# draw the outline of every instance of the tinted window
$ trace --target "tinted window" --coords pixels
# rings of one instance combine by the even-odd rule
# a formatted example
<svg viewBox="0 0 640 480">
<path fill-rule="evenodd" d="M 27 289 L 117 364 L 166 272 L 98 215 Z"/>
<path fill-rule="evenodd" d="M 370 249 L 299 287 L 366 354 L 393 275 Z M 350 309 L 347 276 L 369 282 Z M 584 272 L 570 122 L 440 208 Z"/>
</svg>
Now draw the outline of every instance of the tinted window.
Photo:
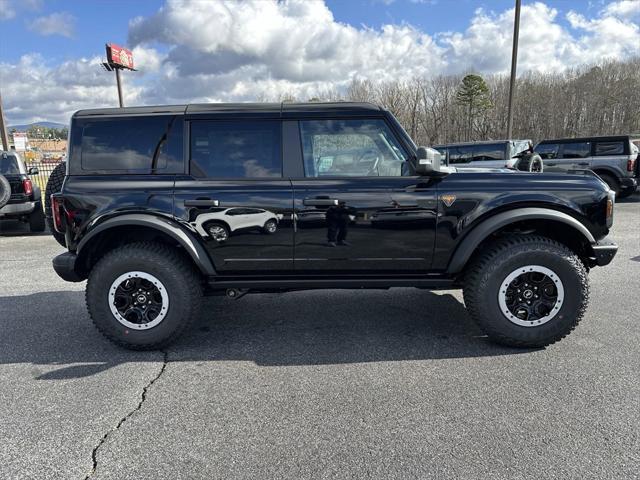
<svg viewBox="0 0 640 480">
<path fill-rule="evenodd" d="M 449 164 L 461 164 L 470 162 L 473 154 L 473 146 L 463 146 L 453 147 L 453 146 L 448 148 L 449 154 Z"/>
<path fill-rule="evenodd" d="M 563 158 L 571 159 L 574 158 L 585 158 L 590 156 L 591 148 L 591 144 L 588 142 L 576 142 L 574 143 L 565 143 L 563 146 Z"/>
<path fill-rule="evenodd" d="M 480 161 L 501 160 L 505 159 L 505 144 L 482 144 L 473 146 L 472 161 Z"/>
<path fill-rule="evenodd" d="M 176 117 L 168 116 L 153 116 L 89 122 L 83 127 L 81 164 L 83 170 L 124 170 L 140 173 L 150 173 L 157 170 L 165 169 L 169 160 L 176 161 L 182 158 L 181 121 L 176 121 Z"/>
<path fill-rule="evenodd" d="M 15 156 L 11 155 L 3 154 L 0 158 L 0 174 L 8 175 L 13 174 L 19 174 L 20 172 L 18 162 Z"/>
<path fill-rule="evenodd" d="M 542 159 L 554 159 L 558 158 L 559 144 L 539 144 L 535 147 L 534 151 L 539 154 Z"/>
<path fill-rule="evenodd" d="M 261 121 L 199 121 L 191 123 L 191 173 L 197 176 L 215 178 L 253 178 L 282 177 L 281 140 L 280 121 L 265 120 Z"/>
<path fill-rule="evenodd" d="M 613 142 L 596 142 L 595 147 L 595 156 L 616 155 L 624 155 L 624 141 L 615 141 Z"/>
<path fill-rule="evenodd" d="M 399 143 L 383 120 L 319 120 L 315 121 L 300 121 L 306 177 L 335 176 L 402 176 L 402 167 L 407 158 Z"/>
</svg>

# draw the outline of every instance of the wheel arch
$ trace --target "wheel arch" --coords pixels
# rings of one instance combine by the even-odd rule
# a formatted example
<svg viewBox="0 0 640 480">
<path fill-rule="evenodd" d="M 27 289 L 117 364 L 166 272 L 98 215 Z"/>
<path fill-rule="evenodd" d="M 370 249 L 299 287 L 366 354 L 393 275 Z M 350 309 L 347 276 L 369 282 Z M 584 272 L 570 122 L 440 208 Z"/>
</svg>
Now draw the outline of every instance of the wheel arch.
<svg viewBox="0 0 640 480">
<path fill-rule="evenodd" d="M 475 253 L 486 243 L 502 233 L 523 231 L 522 232 L 534 231 L 554 239 L 566 245 L 582 257 L 590 256 L 589 248 L 596 241 L 593 235 L 580 221 L 566 213 L 548 208 L 532 207 L 528 208 L 520 208 L 499 213 L 483 220 L 464 237 L 456 248 L 447 268 L 447 274 L 457 274 L 462 272 Z"/>
<path fill-rule="evenodd" d="M 181 247 L 197 269 L 204 275 L 208 276 L 215 275 L 215 269 L 204 247 L 197 239 L 195 235 L 168 218 L 162 218 L 149 214 L 127 214 L 105 220 L 86 234 L 78 244 L 77 253 L 78 257 L 76 265 L 79 274 L 86 275 L 101 256 L 113 249 L 126 244 L 147 240 Z"/>
</svg>

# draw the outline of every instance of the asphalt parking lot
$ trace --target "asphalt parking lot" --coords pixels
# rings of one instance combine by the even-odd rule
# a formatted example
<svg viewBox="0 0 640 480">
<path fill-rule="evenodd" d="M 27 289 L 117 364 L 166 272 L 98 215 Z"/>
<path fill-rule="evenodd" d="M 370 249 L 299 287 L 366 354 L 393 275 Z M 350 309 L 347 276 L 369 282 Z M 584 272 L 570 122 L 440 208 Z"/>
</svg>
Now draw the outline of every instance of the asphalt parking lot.
<svg viewBox="0 0 640 480">
<path fill-rule="evenodd" d="M 221 298 L 207 299 L 201 320 L 191 332 L 165 352 L 130 352 L 111 345 L 92 327 L 84 306 L 84 284 L 66 284 L 50 268 L 50 259 L 62 249 L 47 235 L 30 236 L 20 224 L 1 224 L 0 239 L 0 478 L 128 479 L 235 478 L 639 478 L 640 461 L 640 194 L 617 204 L 613 236 L 621 248 L 612 266 L 591 271 L 591 304 L 585 319 L 574 333 L 556 345 L 540 350 L 511 350 L 488 343 L 466 315 L 459 291 L 431 293 L 411 288 L 385 291 L 321 291 L 247 296 L 237 301 Z"/>
</svg>

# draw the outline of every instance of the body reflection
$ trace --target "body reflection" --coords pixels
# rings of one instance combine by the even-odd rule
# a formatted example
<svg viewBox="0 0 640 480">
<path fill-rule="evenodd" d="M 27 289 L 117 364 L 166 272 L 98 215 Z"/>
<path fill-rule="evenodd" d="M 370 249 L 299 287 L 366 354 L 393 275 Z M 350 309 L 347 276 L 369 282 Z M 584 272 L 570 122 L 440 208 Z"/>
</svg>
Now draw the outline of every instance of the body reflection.
<svg viewBox="0 0 640 480">
<path fill-rule="evenodd" d="M 218 242 L 224 242 L 228 240 L 231 235 L 256 231 L 266 234 L 273 234 L 277 231 L 282 215 L 264 209 L 243 207 L 238 207 L 234 208 L 213 208 L 197 215 L 191 223 L 201 236 L 206 240 L 214 240 Z"/>
<path fill-rule="evenodd" d="M 325 215 L 327 227 L 327 240 L 329 246 L 334 247 L 338 245 L 344 246 L 348 246 L 351 244 L 346 240 L 347 236 L 349 223 L 356 218 L 356 209 L 347 206 L 345 201 L 339 201 L 338 205 L 329 207 L 327 210 Z"/>
</svg>

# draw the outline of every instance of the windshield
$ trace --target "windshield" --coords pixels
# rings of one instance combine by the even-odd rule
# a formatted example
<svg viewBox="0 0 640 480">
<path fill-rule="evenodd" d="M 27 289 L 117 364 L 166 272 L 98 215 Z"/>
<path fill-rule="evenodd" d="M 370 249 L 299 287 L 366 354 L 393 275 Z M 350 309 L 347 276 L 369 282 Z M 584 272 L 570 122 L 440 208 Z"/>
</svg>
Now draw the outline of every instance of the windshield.
<svg viewBox="0 0 640 480">
<path fill-rule="evenodd" d="M 6 175 L 9 174 L 20 174 L 19 166 L 16 156 L 4 154 L 0 158 L 0 174 Z"/>
</svg>

